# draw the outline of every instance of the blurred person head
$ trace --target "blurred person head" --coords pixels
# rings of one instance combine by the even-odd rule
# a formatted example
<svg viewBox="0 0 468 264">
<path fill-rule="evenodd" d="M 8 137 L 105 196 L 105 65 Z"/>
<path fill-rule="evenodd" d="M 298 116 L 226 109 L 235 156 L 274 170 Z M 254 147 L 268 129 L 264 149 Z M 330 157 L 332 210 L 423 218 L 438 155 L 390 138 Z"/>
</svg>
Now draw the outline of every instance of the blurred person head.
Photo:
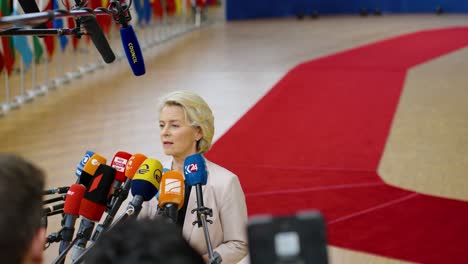
<svg viewBox="0 0 468 264">
<path fill-rule="evenodd" d="M 42 202 L 45 178 L 43 172 L 34 165 L 18 156 L 0 153 L 0 201 L 2 201 L 0 208 L 0 232 L 1 236 L 0 243 L 0 259 L 2 263 L 42 263 L 43 259 L 43 251 L 45 240 L 45 228 L 41 227 L 42 208 Z"/>
<path fill-rule="evenodd" d="M 132 219 L 118 223 L 115 227 L 103 234 L 90 251 L 88 256 L 85 260 L 86 264 L 155 264 L 159 263 L 170 264 L 204 264 L 202 257 L 195 251 L 183 237 L 179 226 L 169 222 L 166 218 L 157 218 L 153 219 L 143 218 L 138 220 Z"/>
<path fill-rule="evenodd" d="M 184 159 L 188 156 L 197 153 L 205 153 L 210 149 L 214 133 L 214 118 L 211 110 L 207 103 L 198 95 L 189 91 L 176 91 L 165 96 L 161 101 L 159 107 L 159 116 L 160 138 L 165 154 L 172 156 L 176 159 Z"/>
</svg>

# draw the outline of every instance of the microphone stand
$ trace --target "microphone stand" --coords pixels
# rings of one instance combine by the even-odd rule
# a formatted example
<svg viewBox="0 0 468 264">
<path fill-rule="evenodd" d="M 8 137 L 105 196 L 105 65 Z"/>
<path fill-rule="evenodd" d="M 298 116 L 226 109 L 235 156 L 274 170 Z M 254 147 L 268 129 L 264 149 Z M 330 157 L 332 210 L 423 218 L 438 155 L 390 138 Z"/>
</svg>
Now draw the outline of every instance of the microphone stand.
<svg viewBox="0 0 468 264">
<path fill-rule="evenodd" d="M 52 263 L 53 264 L 62 263 L 64 260 L 66 255 L 70 250 L 80 239 L 84 237 L 85 236 L 81 233 L 78 233 L 74 240 L 62 251 Z"/>
<path fill-rule="evenodd" d="M 191 213 L 197 212 L 197 220 L 193 222 L 193 225 L 198 224 L 198 227 L 202 227 L 204 232 L 205 239 L 208 251 L 209 260 L 208 264 L 218 264 L 222 262 L 222 258 L 218 253 L 213 251 L 212 245 L 207 224 L 208 223 L 212 224 L 212 221 L 207 219 L 208 216 L 212 217 L 212 209 L 204 206 L 203 201 L 201 184 L 196 184 L 197 206 L 198 208 L 192 209 Z"/>
</svg>

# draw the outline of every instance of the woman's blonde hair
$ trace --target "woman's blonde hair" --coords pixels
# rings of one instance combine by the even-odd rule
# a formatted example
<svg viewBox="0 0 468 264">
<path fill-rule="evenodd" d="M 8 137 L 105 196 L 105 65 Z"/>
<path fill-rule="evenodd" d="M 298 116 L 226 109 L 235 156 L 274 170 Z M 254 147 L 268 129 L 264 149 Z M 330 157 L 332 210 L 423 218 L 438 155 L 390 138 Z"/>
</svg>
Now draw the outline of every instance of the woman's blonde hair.
<svg viewBox="0 0 468 264">
<path fill-rule="evenodd" d="M 214 117 L 210 108 L 203 98 L 196 94 L 190 91 L 177 91 L 169 94 L 162 98 L 159 104 L 158 113 L 160 113 L 163 107 L 172 105 L 181 106 L 184 111 L 186 119 L 191 125 L 193 127 L 201 129 L 202 137 L 197 143 L 197 153 L 205 153 L 210 149 L 214 133 Z"/>
</svg>

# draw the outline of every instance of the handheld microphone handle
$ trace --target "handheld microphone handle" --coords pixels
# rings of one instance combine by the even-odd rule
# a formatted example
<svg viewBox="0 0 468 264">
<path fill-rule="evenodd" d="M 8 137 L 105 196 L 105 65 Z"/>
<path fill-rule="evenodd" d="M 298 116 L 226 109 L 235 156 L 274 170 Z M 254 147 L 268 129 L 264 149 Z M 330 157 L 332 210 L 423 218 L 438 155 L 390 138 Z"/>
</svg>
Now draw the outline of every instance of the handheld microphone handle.
<svg viewBox="0 0 468 264">
<path fill-rule="evenodd" d="M 128 197 L 129 189 L 130 191 L 131 182 L 132 180 L 127 178 L 127 179 L 122 187 L 121 191 L 118 196 L 107 215 L 102 225 L 105 228 L 109 227 L 113 220 L 116 214 L 124 200 Z"/>
<path fill-rule="evenodd" d="M 169 203 L 170 204 L 166 204 L 163 211 L 165 216 L 171 219 L 174 224 L 177 223 L 178 215 L 178 208 L 177 204 Z"/>
<path fill-rule="evenodd" d="M 131 25 L 127 25 L 120 28 L 120 34 L 124 51 L 125 51 L 126 56 L 129 63 L 135 76 L 140 76 L 146 73 L 143 56 L 136 34 Z"/>
</svg>

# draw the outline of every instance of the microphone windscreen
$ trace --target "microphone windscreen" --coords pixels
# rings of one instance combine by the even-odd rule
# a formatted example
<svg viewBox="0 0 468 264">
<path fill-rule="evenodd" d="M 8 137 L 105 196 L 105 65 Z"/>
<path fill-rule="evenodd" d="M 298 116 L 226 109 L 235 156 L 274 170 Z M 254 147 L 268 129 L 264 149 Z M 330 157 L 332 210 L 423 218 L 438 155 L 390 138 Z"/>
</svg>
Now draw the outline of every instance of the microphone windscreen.
<svg viewBox="0 0 468 264">
<path fill-rule="evenodd" d="M 92 155 L 90 159 L 85 165 L 83 169 L 84 172 L 86 172 L 91 175 L 94 175 L 97 169 L 100 164 L 106 164 L 107 160 L 104 157 L 96 153 Z"/>
<path fill-rule="evenodd" d="M 185 190 L 184 177 L 180 172 L 176 171 L 168 171 L 163 174 L 161 181 L 159 196 L 159 204 L 161 207 L 169 203 L 177 204 L 178 209 L 182 208 L 184 201 Z"/>
<path fill-rule="evenodd" d="M 123 48 L 129 63 L 135 76 L 140 76 L 146 73 L 145 66 L 143 57 L 142 53 L 136 34 L 131 25 L 127 25 L 126 27 L 120 27 L 120 34 L 122 42 Z"/>
<path fill-rule="evenodd" d="M 133 156 L 129 153 L 121 151 L 118 151 L 114 156 L 111 163 L 111 167 L 113 167 L 116 171 L 115 180 L 119 182 L 123 182 L 125 181 L 127 177 L 125 175 L 125 169 L 128 162 L 128 160 Z"/>
<path fill-rule="evenodd" d="M 193 186 L 197 184 L 206 185 L 207 181 L 208 174 L 206 169 L 206 165 L 204 157 L 199 153 L 188 156 L 185 160 L 184 163 L 184 170 L 185 180 L 186 182 L 189 186 Z"/>
<path fill-rule="evenodd" d="M 99 222 L 106 208 L 106 206 L 95 203 L 86 199 L 83 199 L 80 206 L 79 215 L 88 219 L 95 222 Z"/>
<path fill-rule="evenodd" d="M 137 153 L 138 154 L 135 154 L 131 157 L 130 158 L 126 166 L 125 171 L 125 176 L 130 179 L 134 179 L 133 178 L 137 171 L 140 166 L 147 158 L 145 155 Z"/>
<path fill-rule="evenodd" d="M 98 168 L 87 191 L 84 196 L 85 199 L 98 204 L 106 206 L 107 204 L 108 196 L 109 196 L 112 184 L 115 178 L 115 169 L 105 164 L 101 164 Z"/>
<path fill-rule="evenodd" d="M 80 177 L 84 167 L 86 164 L 95 153 L 92 151 L 87 150 L 84 156 L 78 164 L 77 167 L 75 174 L 78 177 Z"/>
<path fill-rule="evenodd" d="M 110 63 L 114 61 L 116 57 L 111 48 L 106 37 L 102 31 L 95 17 L 93 16 L 83 16 L 76 19 L 79 20 L 86 30 L 96 48 L 101 55 L 103 59 L 106 63 Z"/>
<path fill-rule="evenodd" d="M 104 164 L 106 163 L 106 159 L 100 155 L 98 154 L 93 154 L 86 163 L 81 174 L 78 182 L 88 188 L 92 179 L 92 177 L 95 173 L 97 169 L 100 164 Z"/>
<path fill-rule="evenodd" d="M 131 191 L 133 196 L 139 195 L 143 197 L 145 202 L 151 199 L 157 194 L 159 188 L 162 175 L 162 165 L 157 159 L 148 158 L 141 164 L 137 172 L 133 178 L 131 186 Z"/>
<path fill-rule="evenodd" d="M 80 205 L 86 191 L 86 187 L 80 184 L 73 184 L 67 192 L 65 200 L 64 209 L 64 213 L 70 215 L 79 216 L 79 213 Z"/>
</svg>

